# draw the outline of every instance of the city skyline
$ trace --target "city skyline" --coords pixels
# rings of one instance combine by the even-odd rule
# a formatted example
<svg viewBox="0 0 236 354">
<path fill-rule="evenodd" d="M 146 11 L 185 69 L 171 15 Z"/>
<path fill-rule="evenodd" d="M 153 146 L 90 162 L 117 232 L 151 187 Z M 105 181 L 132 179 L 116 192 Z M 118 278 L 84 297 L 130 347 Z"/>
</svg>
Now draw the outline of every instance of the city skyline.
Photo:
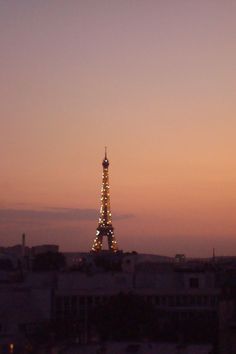
<svg viewBox="0 0 236 354">
<path fill-rule="evenodd" d="M 21 234 L 26 232 L 27 242 L 32 246 L 39 243 L 56 243 L 65 251 L 74 250 L 89 251 L 95 235 L 99 215 L 101 174 L 100 165 L 103 155 L 103 146 L 108 145 L 111 165 L 110 172 L 113 224 L 120 249 L 168 255 L 185 252 L 188 256 L 211 256 L 214 246 L 217 254 L 234 255 L 236 248 L 236 191 L 235 136 L 236 28 L 236 4 L 231 1 L 144 1 L 112 2 L 104 1 L 52 1 L 41 4 L 23 1 L 0 2 L 1 96 L 0 118 L 2 129 L 0 152 L 2 162 L 0 184 L 0 231 L 1 245 L 12 245 L 20 242 Z"/>
</svg>

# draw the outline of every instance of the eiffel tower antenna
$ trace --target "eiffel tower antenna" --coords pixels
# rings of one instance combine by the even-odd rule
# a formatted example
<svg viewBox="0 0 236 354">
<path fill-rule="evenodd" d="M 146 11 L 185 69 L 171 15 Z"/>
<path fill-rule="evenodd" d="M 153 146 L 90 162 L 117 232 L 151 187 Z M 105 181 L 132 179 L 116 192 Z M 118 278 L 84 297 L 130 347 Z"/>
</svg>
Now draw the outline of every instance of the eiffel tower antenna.
<svg viewBox="0 0 236 354">
<path fill-rule="evenodd" d="M 105 146 L 105 159 L 107 159 L 107 146 Z"/>
<path fill-rule="evenodd" d="M 111 252 L 117 252 L 118 248 L 116 240 L 114 236 L 114 229 L 112 225 L 112 220 L 110 204 L 110 195 L 109 176 L 108 169 L 109 165 L 109 161 L 107 157 L 107 147 L 105 147 L 105 156 L 102 163 L 103 169 L 102 181 L 101 196 L 101 202 L 100 215 L 98 225 L 96 232 L 96 236 L 93 243 L 92 250 L 94 252 L 98 252 L 102 250 L 103 241 L 103 237 L 107 237 L 108 245 L 108 250 Z"/>
</svg>

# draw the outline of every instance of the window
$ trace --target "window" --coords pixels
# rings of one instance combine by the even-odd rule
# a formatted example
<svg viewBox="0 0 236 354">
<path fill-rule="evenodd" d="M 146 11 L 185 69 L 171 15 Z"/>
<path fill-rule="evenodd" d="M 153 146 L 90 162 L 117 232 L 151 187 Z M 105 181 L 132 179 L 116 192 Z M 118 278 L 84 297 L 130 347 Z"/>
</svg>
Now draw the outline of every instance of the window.
<svg viewBox="0 0 236 354">
<path fill-rule="evenodd" d="M 189 281 L 189 287 L 192 288 L 199 288 L 199 279 L 197 278 L 190 278 Z"/>
</svg>

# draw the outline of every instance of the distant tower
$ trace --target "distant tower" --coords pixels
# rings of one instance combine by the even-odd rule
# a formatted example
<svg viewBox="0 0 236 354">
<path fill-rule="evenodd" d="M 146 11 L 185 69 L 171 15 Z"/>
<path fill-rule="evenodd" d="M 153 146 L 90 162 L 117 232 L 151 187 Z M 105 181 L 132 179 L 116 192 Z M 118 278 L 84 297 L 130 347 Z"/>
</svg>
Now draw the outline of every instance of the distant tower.
<svg viewBox="0 0 236 354">
<path fill-rule="evenodd" d="M 105 155 L 104 159 L 102 163 L 103 167 L 102 185 L 101 194 L 101 201 L 100 216 L 98 226 L 96 232 L 96 237 L 92 247 L 92 251 L 97 252 L 102 251 L 103 236 L 107 237 L 108 243 L 108 250 L 112 252 L 117 252 L 118 248 L 117 243 L 114 236 L 114 229 L 112 225 L 112 221 L 110 205 L 110 197 L 109 188 L 110 190 L 109 181 L 109 176 L 108 172 L 109 162 L 107 158 L 107 151 L 105 147 Z"/>
<path fill-rule="evenodd" d="M 22 256 L 24 259 L 25 255 L 25 235 L 23 232 L 22 237 Z"/>
<path fill-rule="evenodd" d="M 212 261 L 215 262 L 215 248 L 213 248 L 213 252 Z"/>
</svg>

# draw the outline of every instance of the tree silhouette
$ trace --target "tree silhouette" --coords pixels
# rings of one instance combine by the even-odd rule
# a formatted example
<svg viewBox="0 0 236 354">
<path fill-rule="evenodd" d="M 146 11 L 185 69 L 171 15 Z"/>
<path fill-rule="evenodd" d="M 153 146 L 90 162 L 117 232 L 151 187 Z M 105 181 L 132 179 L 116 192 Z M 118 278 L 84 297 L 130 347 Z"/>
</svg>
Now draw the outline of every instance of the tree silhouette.
<svg viewBox="0 0 236 354">
<path fill-rule="evenodd" d="M 97 307 L 92 315 L 96 329 L 102 340 L 106 340 L 110 339 L 117 340 L 132 340 L 144 338 L 155 338 L 157 331 L 157 321 L 155 311 L 152 305 L 145 302 L 141 297 L 130 294 L 119 294 L 119 295 L 109 299 L 105 304 Z"/>
</svg>

